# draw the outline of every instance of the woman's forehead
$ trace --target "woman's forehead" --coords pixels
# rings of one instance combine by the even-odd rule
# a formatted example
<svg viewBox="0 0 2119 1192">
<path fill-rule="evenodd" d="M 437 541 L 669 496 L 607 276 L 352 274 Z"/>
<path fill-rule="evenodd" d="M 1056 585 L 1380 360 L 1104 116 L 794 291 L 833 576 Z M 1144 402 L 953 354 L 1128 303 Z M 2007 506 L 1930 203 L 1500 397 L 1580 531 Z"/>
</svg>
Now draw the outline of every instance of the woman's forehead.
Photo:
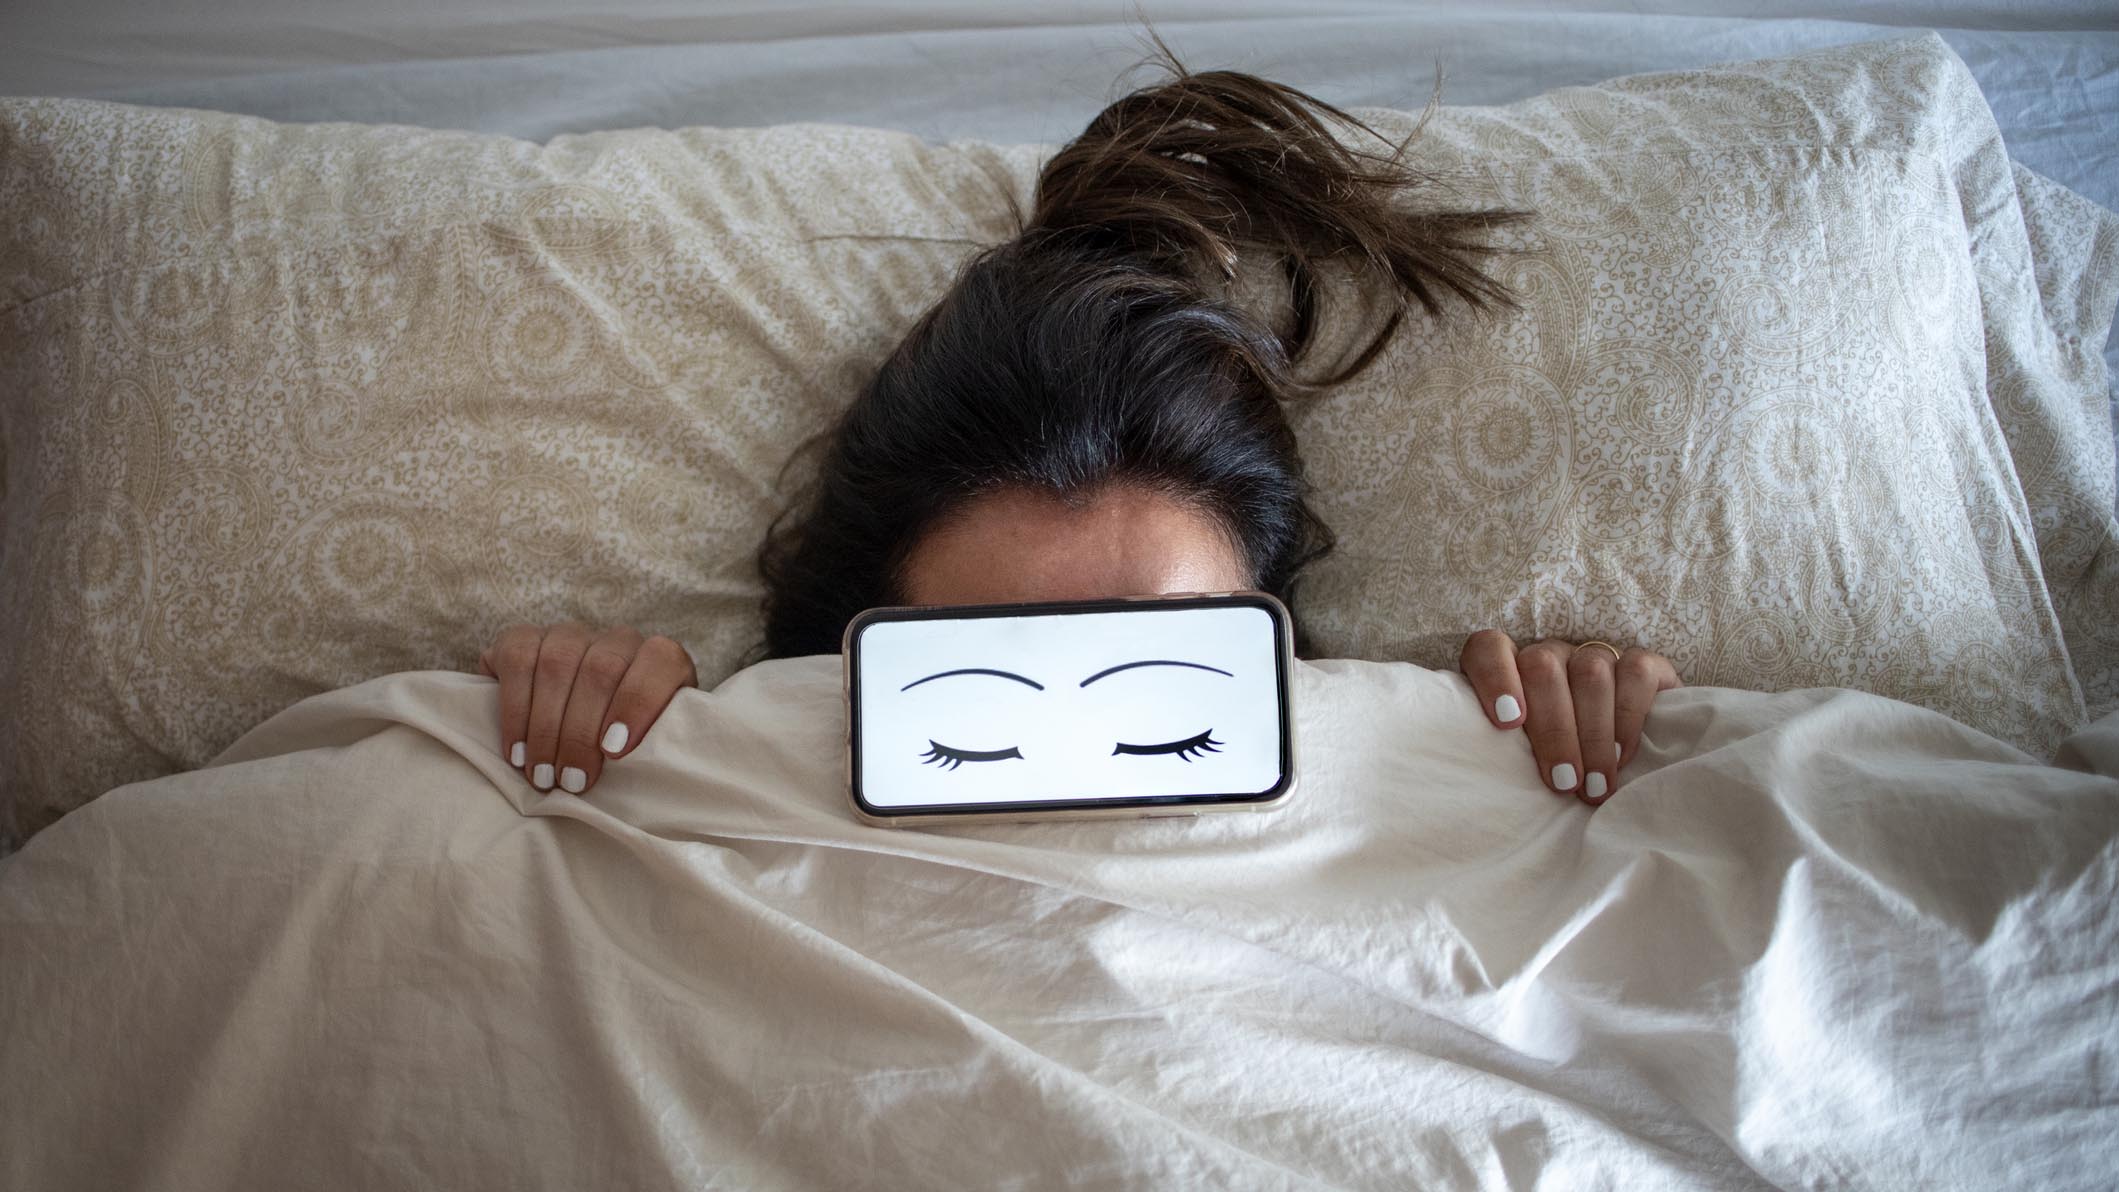
<svg viewBox="0 0 2119 1192">
<path fill-rule="evenodd" d="M 1253 583 L 1236 549 L 1215 518 L 1164 494 L 1134 486 L 1107 486 L 1085 501 L 1072 503 L 1024 489 L 1003 489 L 977 497 L 914 545 L 901 572 L 899 586 L 907 604 L 1003 603 L 1221 591 L 1250 587 Z"/>
</svg>

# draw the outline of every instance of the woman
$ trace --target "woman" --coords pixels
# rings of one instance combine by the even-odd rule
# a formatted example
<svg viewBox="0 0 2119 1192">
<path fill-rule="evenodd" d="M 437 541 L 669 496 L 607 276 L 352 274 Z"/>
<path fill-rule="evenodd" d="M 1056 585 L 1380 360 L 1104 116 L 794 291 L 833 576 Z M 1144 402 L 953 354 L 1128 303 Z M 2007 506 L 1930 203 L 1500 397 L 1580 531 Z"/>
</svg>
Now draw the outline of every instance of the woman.
<svg viewBox="0 0 2119 1192">
<path fill-rule="evenodd" d="M 954 286 L 914 327 L 829 436 L 816 487 L 796 520 L 776 522 L 763 547 L 767 659 L 837 651 L 846 622 L 872 605 L 984 603 L 1263 588 L 1291 606 L 1300 570 L 1332 548 L 1332 534 L 1306 504 L 1302 467 L 1281 402 L 1323 392 L 1364 370 L 1415 303 L 1437 315 L 1450 300 L 1476 311 L 1515 303 L 1480 267 L 1486 230 L 1527 217 L 1522 212 L 1403 212 L 1392 200 L 1423 180 L 1399 161 L 1349 150 L 1329 133 L 1319 114 L 1377 133 L 1336 108 L 1276 83 L 1235 71 L 1192 75 L 1155 39 L 1172 81 L 1119 99 L 1044 166 L 1028 227 L 967 263 Z M 603 765 L 634 748 L 678 688 L 697 682 L 689 655 L 669 638 L 568 625 L 509 627 L 481 657 L 481 670 L 500 681 L 504 753 L 539 789 L 587 790 Z M 1525 728 L 1546 784 L 1595 806 L 1609 796 L 1657 692 L 1681 685 L 1669 661 L 1647 650 L 1545 640 L 1523 649 L 1491 629 L 1469 639 L 1460 661 L 1496 729 Z M 1388 291 L 1391 318 L 1349 366 L 1322 381 L 1302 380 L 1293 369 L 1314 339 L 1320 264 L 1345 267 Z M 1282 332 L 1231 296 L 1244 248 L 1281 262 L 1292 316 Z"/>
</svg>

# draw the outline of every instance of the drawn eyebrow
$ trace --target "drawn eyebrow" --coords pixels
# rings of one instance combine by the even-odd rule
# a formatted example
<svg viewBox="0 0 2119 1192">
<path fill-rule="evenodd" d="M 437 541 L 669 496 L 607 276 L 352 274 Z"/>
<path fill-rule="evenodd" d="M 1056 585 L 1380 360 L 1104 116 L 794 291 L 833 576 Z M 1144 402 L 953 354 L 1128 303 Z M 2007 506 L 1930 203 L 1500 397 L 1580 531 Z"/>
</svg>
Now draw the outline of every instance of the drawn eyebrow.
<svg viewBox="0 0 2119 1192">
<path fill-rule="evenodd" d="M 936 679 L 958 675 L 990 675 L 1018 681 L 1038 690 L 1044 690 L 1043 685 L 1023 676 L 1002 670 L 982 668 L 965 668 L 936 673 L 910 683 L 901 688 L 901 692 Z"/>
<path fill-rule="evenodd" d="M 1111 667 L 1097 673 L 1081 681 L 1079 687 L 1086 687 L 1099 679 L 1124 670 L 1140 667 L 1157 666 L 1172 666 L 1193 668 L 1211 671 L 1229 677 L 1233 677 L 1232 673 L 1221 669 L 1197 663 L 1173 660 L 1152 659 L 1126 663 Z"/>
</svg>

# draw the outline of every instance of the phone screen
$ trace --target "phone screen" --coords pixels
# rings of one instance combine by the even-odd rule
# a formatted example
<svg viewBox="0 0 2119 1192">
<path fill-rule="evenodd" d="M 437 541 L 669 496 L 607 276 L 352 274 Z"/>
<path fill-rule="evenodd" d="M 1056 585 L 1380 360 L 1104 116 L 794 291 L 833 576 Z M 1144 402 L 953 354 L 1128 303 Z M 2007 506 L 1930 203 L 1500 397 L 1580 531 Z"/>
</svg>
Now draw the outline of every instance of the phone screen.
<svg viewBox="0 0 2119 1192">
<path fill-rule="evenodd" d="M 853 795 L 864 811 L 879 816 L 1271 801 L 1293 780 L 1288 701 L 1288 628 L 1285 609 L 1264 593 L 1169 599 L 869 610 L 849 627 L 846 652 Z"/>
</svg>

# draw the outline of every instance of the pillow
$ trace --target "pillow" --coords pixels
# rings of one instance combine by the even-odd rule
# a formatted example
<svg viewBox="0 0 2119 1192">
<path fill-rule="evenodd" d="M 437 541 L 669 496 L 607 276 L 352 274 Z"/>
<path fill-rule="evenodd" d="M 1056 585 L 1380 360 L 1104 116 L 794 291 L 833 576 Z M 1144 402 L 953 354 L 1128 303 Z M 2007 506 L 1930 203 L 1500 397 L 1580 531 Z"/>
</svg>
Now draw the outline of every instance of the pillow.
<svg viewBox="0 0 2119 1192">
<path fill-rule="evenodd" d="M 2119 504 L 2109 369 L 2103 352 L 2119 297 L 2119 216 L 2020 165 L 2012 169 L 2026 236 L 2008 235 L 2007 218 L 2014 209 L 1989 179 L 1982 208 L 2003 233 L 1980 237 L 1978 256 L 1998 283 L 2017 287 L 1989 303 L 1990 385 L 2038 534 L 2042 567 L 2054 597 L 2091 720 L 2119 708 L 2119 548 L 2114 513 Z M 2035 273 L 2036 299 L 2024 283 L 2021 254 L 2026 247 Z"/>
<path fill-rule="evenodd" d="M 607 132 L 528 142 L 415 128 L 311 125 L 76 100 L 0 100 L 0 446 L 0 699 L 0 826 L 24 836 L 109 787 L 204 763 L 249 726 L 302 697 L 395 670 L 474 665 L 479 649 L 512 620 L 629 622 L 687 643 L 708 686 L 730 673 L 759 634 L 754 547 L 791 494 L 781 467 L 797 444 L 826 426 L 971 253 L 1008 235 L 1008 196 L 1026 204 L 1048 145 L 928 144 L 903 133 L 829 125 Z M 2044 754 L 2085 711 L 2044 560 L 2110 557 L 2111 526 L 2041 518 L 2017 480 L 2012 427 L 2068 407 L 2039 352 L 1987 354 L 1995 327 L 2036 340 L 2040 320 L 1990 302 L 2032 303 L 2014 198 L 1965 184 L 2008 175 L 1992 120 L 1962 63 L 1932 37 L 1560 91 L 1503 109 L 1441 109 L 1413 148 L 1465 200 L 1536 207 L 1506 272 L 1528 297 L 1520 318 L 1407 325 L 1376 369 L 1294 416 L 1341 551 L 1322 565 L 1300 604 L 1325 652 L 1447 666 L 1472 628 L 1641 642 L 1670 654 L 1690 681 L 1763 688 L 1846 684 L 1932 706 Z M 2109 320 L 2108 286 L 2078 285 L 2084 321 Z M 1411 114 L 1363 109 L 1383 132 L 1410 132 Z M 2098 231 L 2087 273 L 2109 276 L 2111 236 Z M 2108 229 L 2109 212 L 2068 208 L 2066 226 Z M 1988 404 L 1989 365 L 2020 386 Z M 2051 428 L 2073 452 L 2087 415 Z"/>
<path fill-rule="evenodd" d="M 1422 160 L 1468 199 L 1537 209 L 1506 276 L 1532 297 L 1523 316 L 1497 327 L 1433 320 L 1398 337 L 1376 376 L 1295 418 L 1342 549 L 1318 568 L 1309 609 L 1321 643 L 1335 653 L 1452 667 L 1467 634 L 1494 623 L 1517 635 L 1646 643 L 1670 655 L 1689 682 L 1767 689 L 1854 686 L 1934 708 L 2046 757 L 2086 712 L 2077 674 L 2091 676 L 2100 708 L 2114 698 L 2119 557 L 2103 344 L 2119 289 L 2119 217 L 2011 163 L 1973 76 L 1936 35 L 1706 70 L 1629 78 L 1493 110 L 1452 112 L 1421 137 Z M 1410 116 L 1378 113 L 1381 132 L 1410 132 Z"/>
</svg>

